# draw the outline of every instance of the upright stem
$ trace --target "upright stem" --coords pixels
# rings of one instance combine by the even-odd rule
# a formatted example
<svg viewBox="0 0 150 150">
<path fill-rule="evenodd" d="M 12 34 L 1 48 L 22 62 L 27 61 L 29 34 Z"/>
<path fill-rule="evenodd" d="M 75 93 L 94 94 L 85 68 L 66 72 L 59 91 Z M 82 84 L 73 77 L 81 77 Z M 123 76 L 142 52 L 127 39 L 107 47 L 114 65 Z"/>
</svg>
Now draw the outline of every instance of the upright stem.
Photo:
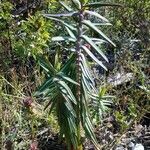
<svg viewBox="0 0 150 150">
<path fill-rule="evenodd" d="M 77 98 L 78 102 L 77 109 L 77 117 L 78 123 L 77 121 L 78 126 L 77 131 L 78 129 L 78 139 L 79 145 L 78 149 L 82 149 L 82 145 L 80 143 L 80 110 L 81 94 L 81 84 L 82 72 L 80 64 L 81 62 L 81 51 L 82 41 L 81 37 L 83 32 L 83 26 L 82 22 L 84 18 L 83 14 L 83 10 L 81 9 L 79 13 L 78 20 L 79 21 L 78 26 L 78 34 L 76 48 L 77 55 L 77 59 L 76 64 L 77 68 L 76 72 L 77 70 L 77 81 L 79 84 L 77 88 Z"/>
<path fill-rule="evenodd" d="M 76 48 L 77 56 L 77 82 L 79 83 L 77 91 L 77 97 L 80 102 L 81 92 L 81 72 L 82 74 L 80 65 L 81 59 L 81 43 L 82 41 L 81 37 L 83 30 L 82 19 L 83 21 L 83 12 L 81 11 L 80 10 L 79 17 L 78 31 L 78 35 Z"/>
<path fill-rule="evenodd" d="M 7 30 L 8 37 L 9 47 L 8 52 L 8 56 L 12 61 L 13 59 L 12 50 L 13 52 L 12 43 L 10 31 L 10 28 L 8 23 L 5 19 Z"/>
</svg>

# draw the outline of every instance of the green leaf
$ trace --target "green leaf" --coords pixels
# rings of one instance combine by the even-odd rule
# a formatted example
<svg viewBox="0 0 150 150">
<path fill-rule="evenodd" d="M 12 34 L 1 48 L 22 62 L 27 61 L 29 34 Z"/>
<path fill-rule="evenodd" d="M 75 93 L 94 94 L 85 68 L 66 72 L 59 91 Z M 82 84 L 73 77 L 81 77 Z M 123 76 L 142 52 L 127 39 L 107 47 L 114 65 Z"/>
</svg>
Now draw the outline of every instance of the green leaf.
<svg viewBox="0 0 150 150">
<path fill-rule="evenodd" d="M 48 79 L 42 84 L 38 90 L 38 93 L 36 93 L 37 96 L 39 92 L 40 93 L 44 91 L 45 90 L 49 89 L 50 86 L 53 82 L 53 78 L 50 78 Z"/>
<path fill-rule="evenodd" d="M 97 23 L 92 23 L 96 26 L 108 26 L 113 25 L 111 23 L 107 22 L 102 23 L 101 21 L 101 23 L 99 22 Z"/>
<path fill-rule="evenodd" d="M 106 36 L 106 35 L 95 26 L 92 22 L 88 20 L 84 20 L 83 22 L 84 24 L 92 29 L 102 36 L 103 38 L 114 46 L 116 45 Z"/>
<path fill-rule="evenodd" d="M 50 96 L 50 100 L 49 101 L 44 108 L 45 111 L 51 104 L 50 111 L 49 111 L 51 114 L 51 111 L 55 105 L 57 101 L 56 102 L 56 98 L 58 94 L 57 92 L 55 93 L 54 93 Z"/>
<path fill-rule="evenodd" d="M 67 13 L 63 14 L 65 13 L 61 14 L 42 14 L 46 17 L 57 17 L 55 18 L 64 17 L 70 17 L 76 14 L 78 12 L 70 12 L 72 13 Z"/>
<path fill-rule="evenodd" d="M 76 117 L 76 114 L 71 103 L 70 104 L 70 100 L 64 95 L 63 95 L 65 100 L 67 101 L 64 103 L 67 108 L 70 114 L 71 112 L 73 116 Z"/>
<path fill-rule="evenodd" d="M 84 12 L 90 15 L 92 15 L 99 18 L 99 19 L 103 20 L 103 21 L 108 23 L 109 21 L 107 19 L 96 12 L 87 10 L 84 11 Z"/>
<path fill-rule="evenodd" d="M 89 8 L 93 7 L 91 8 L 97 8 L 105 6 L 114 6 L 121 7 L 123 6 L 119 4 L 107 3 L 96 2 L 94 3 L 90 3 L 83 6 L 86 7 L 91 7 Z"/>
<path fill-rule="evenodd" d="M 74 52 L 76 52 L 76 49 L 74 48 L 64 48 L 64 50 Z"/>
<path fill-rule="evenodd" d="M 63 87 L 71 98 L 71 99 L 74 104 L 78 103 L 76 101 L 76 99 L 73 94 L 71 90 L 67 84 L 63 81 L 59 80 L 61 79 L 56 79 L 55 77 L 55 81 L 58 82 L 58 88 L 59 88 Z"/>
<path fill-rule="evenodd" d="M 89 117 L 89 114 L 88 109 L 86 103 L 86 101 L 83 96 L 82 101 L 82 107 L 81 105 L 82 109 L 81 118 L 81 122 L 87 136 L 91 139 L 93 143 L 97 148 L 98 149 L 99 149 L 97 143 L 97 141 L 94 133 L 94 129 L 92 125 L 91 121 Z"/>
<path fill-rule="evenodd" d="M 117 97 L 109 95 L 105 95 L 104 94 L 103 99 L 113 99 Z"/>
<path fill-rule="evenodd" d="M 65 2 L 61 1 L 58 2 L 66 9 L 66 10 L 70 12 L 73 11 L 72 8 L 69 7 Z"/>
<path fill-rule="evenodd" d="M 91 91 L 92 89 L 89 83 L 86 79 L 84 75 L 82 75 L 82 79 L 85 86 L 88 91 Z"/>
<path fill-rule="evenodd" d="M 102 98 L 105 94 L 107 90 L 105 87 L 100 87 L 99 92 L 99 97 Z"/>
<path fill-rule="evenodd" d="M 82 80 L 82 92 L 85 99 L 88 100 L 89 98 L 88 92 L 86 88 L 84 83 L 83 82 Z"/>
<path fill-rule="evenodd" d="M 104 44 L 102 43 L 106 43 L 108 42 L 102 39 L 96 38 L 91 38 L 92 41 L 97 45 Z"/>
<path fill-rule="evenodd" d="M 57 96 L 59 95 L 54 95 L 56 96 L 52 98 L 51 101 L 51 106 L 49 112 L 50 113 L 51 113 L 57 103 L 58 97 Z M 47 105 L 48 105 L 48 104 L 47 103 Z"/>
<path fill-rule="evenodd" d="M 77 9 L 81 9 L 81 4 L 79 0 L 71 0 L 76 7 Z"/>
<path fill-rule="evenodd" d="M 89 70 L 89 68 L 86 62 L 86 60 L 84 54 L 80 53 L 82 54 L 80 54 L 82 59 L 81 63 L 81 67 L 84 68 L 82 70 L 84 74 L 88 79 L 91 83 L 92 84 L 94 85 L 94 81 Z"/>
<path fill-rule="evenodd" d="M 73 32 L 67 27 L 65 27 L 71 38 L 76 39 L 76 38 Z"/>
<path fill-rule="evenodd" d="M 67 90 L 63 87 L 59 85 L 58 84 L 59 88 L 58 86 L 59 90 L 59 91 L 64 98 L 69 100 L 69 101 L 74 103 L 71 96 L 70 95 Z"/>
<path fill-rule="evenodd" d="M 43 59 L 45 58 L 40 57 L 38 58 L 40 66 L 50 75 L 53 76 L 56 72 L 56 70 L 54 68 L 51 63 L 45 60 Z"/>
<path fill-rule="evenodd" d="M 54 37 L 53 36 L 52 41 L 56 42 L 67 41 L 76 42 L 76 39 L 75 39 L 71 37 L 67 37 L 57 36 L 58 37 Z"/>
<path fill-rule="evenodd" d="M 60 71 L 66 73 L 69 69 L 70 71 L 70 67 L 76 60 L 76 59 L 75 55 L 71 55 L 67 62 L 65 64 L 61 69 Z"/>
<path fill-rule="evenodd" d="M 79 0 L 84 4 L 85 4 L 90 0 Z"/>
<path fill-rule="evenodd" d="M 98 64 L 107 71 L 107 69 L 103 64 L 103 63 L 96 58 L 93 54 L 86 46 L 82 46 L 83 50 L 85 50 L 86 53 Z"/>
<path fill-rule="evenodd" d="M 76 28 L 65 22 L 63 20 L 52 17 L 45 16 L 45 17 L 55 21 L 60 22 L 70 29 L 70 30 L 75 31 L 76 31 Z"/>
<path fill-rule="evenodd" d="M 102 52 L 95 44 L 90 38 L 85 35 L 82 35 L 82 38 L 92 46 L 104 59 L 108 62 L 108 59 L 107 58 Z"/>
<path fill-rule="evenodd" d="M 97 144 L 97 142 L 94 132 L 94 130 L 91 122 L 89 118 L 90 117 L 86 117 L 83 127 L 84 127 L 86 134 L 92 141 L 96 146 Z M 99 146 L 97 146 L 97 147 L 98 147 Z"/>
<path fill-rule="evenodd" d="M 55 92 L 56 93 L 57 93 L 57 89 L 55 85 L 54 84 L 50 84 L 49 88 L 42 92 L 44 97 L 51 97 L 52 98 Z"/>
<path fill-rule="evenodd" d="M 91 84 L 92 82 L 93 84 L 92 80 L 93 82 L 92 78 L 89 73 L 85 67 L 84 68 L 82 63 L 80 66 L 83 74 L 85 78 L 87 78 Z"/>
<path fill-rule="evenodd" d="M 76 85 L 80 85 L 78 83 L 65 75 L 64 73 L 60 72 L 58 75 L 63 79 L 67 81 Z"/>
</svg>

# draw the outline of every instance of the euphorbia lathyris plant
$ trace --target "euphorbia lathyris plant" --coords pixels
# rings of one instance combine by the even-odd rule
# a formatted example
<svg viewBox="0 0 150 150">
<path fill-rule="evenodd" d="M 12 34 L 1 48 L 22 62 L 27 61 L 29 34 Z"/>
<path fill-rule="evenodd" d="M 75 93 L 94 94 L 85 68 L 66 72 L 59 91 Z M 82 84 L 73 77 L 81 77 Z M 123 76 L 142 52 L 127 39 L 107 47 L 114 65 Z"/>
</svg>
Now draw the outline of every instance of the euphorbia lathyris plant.
<svg viewBox="0 0 150 150">
<path fill-rule="evenodd" d="M 66 50 L 68 53 L 67 60 L 64 64 L 58 60 L 54 65 L 47 61 L 43 59 L 39 59 L 40 64 L 43 68 L 47 75 L 47 79 L 41 86 L 38 90 L 37 94 L 42 94 L 47 97 L 50 97 L 50 101 L 47 106 L 50 105 L 51 110 L 55 107 L 57 115 L 60 128 L 60 133 L 61 137 L 64 137 L 69 149 L 77 150 L 82 149 L 82 144 L 80 132 L 84 130 L 85 135 L 91 140 L 93 141 L 94 145 L 98 148 L 97 142 L 94 134 L 92 125 L 91 120 L 89 114 L 88 104 L 91 99 L 96 100 L 98 97 L 96 88 L 94 87 L 94 83 L 90 73 L 88 65 L 86 55 L 90 56 L 94 61 L 106 70 L 107 70 L 101 61 L 97 59 L 93 52 L 96 51 L 104 60 L 108 62 L 108 60 L 104 53 L 100 50 L 99 45 L 104 42 L 107 42 L 113 45 L 115 44 L 98 28 L 102 25 L 110 25 L 107 19 L 102 16 L 96 12 L 89 10 L 90 8 L 113 5 L 112 4 L 94 3 L 88 3 L 88 0 L 72 0 L 67 3 L 60 1 L 60 4 L 66 9 L 65 13 L 59 14 L 44 14 L 44 16 L 52 20 L 58 24 L 56 25 L 62 25 L 66 30 L 66 36 L 61 36 L 53 37 L 52 41 L 60 45 L 63 44 L 61 48 L 62 51 Z M 95 31 L 99 36 L 99 38 L 90 37 L 90 31 Z M 99 18 L 99 22 L 91 22 L 88 18 L 94 17 L 92 16 Z M 101 105 L 107 105 L 109 102 L 105 100 Z M 69 47 L 64 47 L 65 43 Z"/>
</svg>

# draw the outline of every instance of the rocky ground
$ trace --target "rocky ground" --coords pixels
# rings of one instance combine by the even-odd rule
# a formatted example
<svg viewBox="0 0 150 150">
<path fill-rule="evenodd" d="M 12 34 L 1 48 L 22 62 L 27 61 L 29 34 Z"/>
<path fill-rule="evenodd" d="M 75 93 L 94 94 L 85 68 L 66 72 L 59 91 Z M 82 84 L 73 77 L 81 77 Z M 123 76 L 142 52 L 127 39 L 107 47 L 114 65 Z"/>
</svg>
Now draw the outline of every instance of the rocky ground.
<svg viewBox="0 0 150 150">
<path fill-rule="evenodd" d="M 97 139 L 99 143 L 102 147 L 101 149 L 104 150 L 150 150 L 150 126 L 147 126 L 141 123 L 142 124 L 134 124 L 125 132 L 121 133 L 117 133 L 117 128 L 116 130 L 114 124 L 110 122 L 106 122 L 99 126 L 100 127 L 95 128 L 95 132 Z M 49 129 L 44 129 L 37 137 L 37 147 L 41 150 L 66 150 L 65 144 L 62 143 L 64 142 L 59 142 L 58 135 L 52 133 Z M 84 150 L 96 150 L 93 145 L 90 141 L 86 139 L 84 145 Z M 149 124 L 150 122 L 146 122 Z M 33 144 L 34 146 L 34 141 Z"/>
</svg>

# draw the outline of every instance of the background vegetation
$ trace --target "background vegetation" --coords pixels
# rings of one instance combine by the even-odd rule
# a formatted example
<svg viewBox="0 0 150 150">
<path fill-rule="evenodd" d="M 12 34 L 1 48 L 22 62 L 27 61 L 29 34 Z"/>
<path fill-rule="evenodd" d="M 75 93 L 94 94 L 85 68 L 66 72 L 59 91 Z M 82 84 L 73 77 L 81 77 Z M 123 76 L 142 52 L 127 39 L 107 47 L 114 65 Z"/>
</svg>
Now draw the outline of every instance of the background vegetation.
<svg viewBox="0 0 150 150">
<path fill-rule="evenodd" d="M 58 120 L 58 111 L 55 107 L 50 114 L 48 105 L 52 95 L 45 97 L 35 93 L 46 79 L 50 76 L 44 72 L 43 61 L 51 65 L 59 72 L 60 68 L 66 63 L 71 53 L 62 49 L 73 46 L 67 42 L 63 43 L 57 42 L 53 42 L 55 36 L 64 36 L 65 27 L 58 23 L 44 17 L 43 14 L 57 14 L 67 11 L 58 1 L 52 0 L 39 1 L 29 0 L 25 1 L 5 0 L 0 2 L 0 147 L 3 149 L 26 149 L 33 149 L 39 145 L 40 147 L 39 136 L 41 141 L 44 136 L 42 131 L 50 130 L 48 136 L 55 137 L 60 130 L 60 122 L 63 123 L 63 121 Z M 138 2 L 135 0 L 108 0 L 109 5 L 113 3 L 123 5 L 120 7 L 114 7 L 108 6 L 97 8 L 92 8 L 91 11 L 97 12 L 109 20 L 112 25 L 101 26 L 101 30 L 116 44 L 116 48 L 110 44 L 103 44 L 99 47 L 109 60 L 109 63 L 102 61 L 108 70 L 106 71 L 95 63 L 89 56 L 85 56 L 88 61 L 88 65 L 91 70 L 90 72 L 93 76 L 98 96 L 97 101 L 92 101 L 88 104 L 92 122 L 95 127 L 94 131 L 97 136 L 97 129 L 101 126 L 114 130 L 113 133 L 119 135 L 111 141 L 102 143 L 100 139 L 100 145 L 106 149 L 112 148 L 124 134 L 136 124 L 149 125 L 149 120 L 148 118 L 150 110 L 150 58 L 150 47 L 149 43 L 150 35 L 149 29 L 150 13 L 150 4 L 149 0 L 145 0 Z M 82 128 L 80 129 L 81 135 L 80 140 L 86 141 L 86 136 Z M 98 33 L 90 31 L 87 33 L 95 38 L 99 37 Z M 109 107 L 102 106 L 102 100 L 109 102 Z M 93 51 L 92 52 L 100 61 L 103 58 Z M 88 18 L 93 22 L 100 21 L 95 17 Z M 66 22 L 70 21 L 70 25 L 74 22 L 78 22 L 78 20 L 72 21 L 65 19 Z M 87 43 L 86 47 L 90 49 L 92 47 Z M 67 133 L 67 129 L 63 129 L 63 134 Z M 90 0 L 91 3 L 99 1 L 94 0 Z M 76 80 L 74 76 L 70 79 Z M 69 69 L 70 72 L 74 68 Z M 68 3 L 68 0 L 63 1 Z M 76 90 L 73 93 L 75 96 Z M 74 89 L 74 85 L 71 89 Z"/>
</svg>

